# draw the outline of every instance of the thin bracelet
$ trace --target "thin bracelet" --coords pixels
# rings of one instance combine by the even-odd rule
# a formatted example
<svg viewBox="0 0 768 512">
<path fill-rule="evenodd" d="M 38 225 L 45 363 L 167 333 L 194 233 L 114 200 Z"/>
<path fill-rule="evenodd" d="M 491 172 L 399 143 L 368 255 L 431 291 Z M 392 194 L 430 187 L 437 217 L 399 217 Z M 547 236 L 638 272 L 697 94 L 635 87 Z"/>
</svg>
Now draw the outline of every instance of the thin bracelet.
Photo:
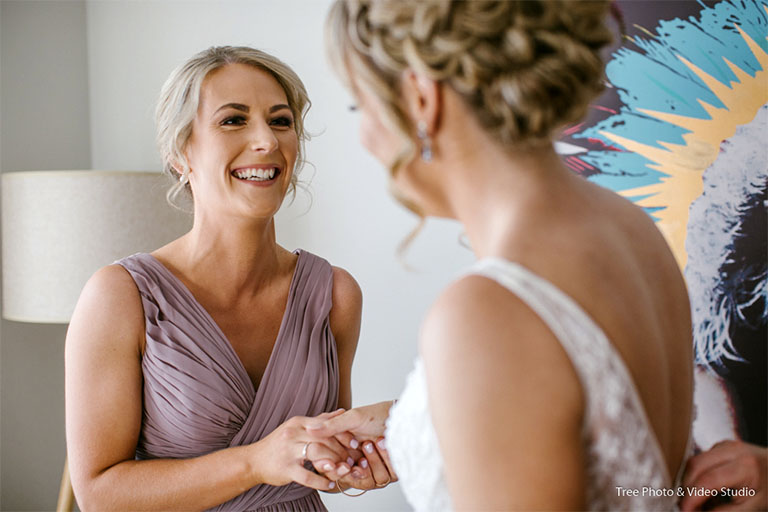
<svg viewBox="0 0 768 512">
<path fill-rule="evenodd" d="M 367 490 L 363 490 L 358 494 L 350 494 L 346 492 L 345 491 L 342 487 L 339 481 L 335 481 L 335 482 L 338 488 L 341 492 L 343 494 L 350 497 L 357 497 L 361 496 L 367 492 Z M 349 489 L 352 487 L 348 488 Z"/>
</svg>

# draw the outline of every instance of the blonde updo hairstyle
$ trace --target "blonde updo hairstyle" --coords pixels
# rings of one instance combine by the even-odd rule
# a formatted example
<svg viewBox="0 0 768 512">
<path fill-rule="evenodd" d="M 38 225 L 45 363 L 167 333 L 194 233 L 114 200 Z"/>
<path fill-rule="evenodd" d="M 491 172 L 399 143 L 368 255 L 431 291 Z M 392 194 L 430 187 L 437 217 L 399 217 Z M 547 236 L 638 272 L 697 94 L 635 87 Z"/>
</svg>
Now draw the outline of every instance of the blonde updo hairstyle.
<svg viewBox="0 0 768 512">
<path fill-rule="evenodd" d="M 198 110 L 202 83 L 210 73 L 229 64 L 245 64 L 265 71 L 272 75 L 285 92 L 294 120 L 294 129 L 298 137 L 299 145 L 296 162 L 289 189 L 289 193 L 295 196 L 298 175 L 305 162 L 305 144 L 309 137 L 304 128 L 304 119 L 311 104 L 304 85 L 296 73 L 282 61 L 262 51 L 248 47 L 219 46 L 209 48 L 197 54 L 174 70 L 162 87 L 155 113 L 156 127 L 156 140 L 163 163 L 163 169 L 174 181 L 167 194 L 168 201 L 176 207 L 180 195 L 186 195 L 186 199 L 193 199 L 188 179 L 189 165 L 184 155 L 184 150 L 192 131 L 192 125 Z"/>
<path fill-rule="evenodd" d="M 463 1 L 441 0 L 338 0 L 333 6 L 326 25 L 326 40 L 331 59 L 347 83 L 367 87 L 383 105 L 387 123 L 403 139 L 402 150 L 390 165 L 392 176 L 415 155 L 413 124 L 404 111 L 399 90 L 401 73 L 409 68 L 422 75 L 446 85 L 459 94 L 484 129 L 505 147 L 521 147 L 550 143 L 558 129 L 581 118 L 585 113 L 589 102 L 603 90 L 604 76 L 600 50 L 612 41 L 612 33 L 604 22 L 610 5 L 607 1 L 537 0 L 481 0 Z"/>
</svg>

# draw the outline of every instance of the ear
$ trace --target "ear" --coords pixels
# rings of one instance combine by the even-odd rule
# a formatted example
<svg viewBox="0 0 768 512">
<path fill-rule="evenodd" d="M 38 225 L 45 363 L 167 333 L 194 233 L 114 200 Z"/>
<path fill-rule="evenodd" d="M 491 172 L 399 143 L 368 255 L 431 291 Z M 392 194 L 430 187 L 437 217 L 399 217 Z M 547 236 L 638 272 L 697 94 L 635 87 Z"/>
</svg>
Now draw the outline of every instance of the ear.
<svg viewBox="0 0 768 512">
<path fill-rule="evenodd" d="M 401 89 L 406 111 L 412 119 L 414 127 L 420 121 L 424 121 L 427 126 L 427 134 L 432 135 L 439 126 L 440 115 L 442 106 L 441 86 L 438 82 L 416 72 L 411 69 L 404 71 L 401 80 Z"/>
<path fill-rule="evenodd" d="M 183 162 L 189 164 L 188 145 L 185 144 L 185 146 L 182 151 L 180 156 L 177 153 L 176 157 L 172 157 L 170 161 L 171 165 L 176 172 L 181 175 L 184 168 Z M 190 167 L 188 170 L 190 174 L 192 171 Z"/>
</svg>

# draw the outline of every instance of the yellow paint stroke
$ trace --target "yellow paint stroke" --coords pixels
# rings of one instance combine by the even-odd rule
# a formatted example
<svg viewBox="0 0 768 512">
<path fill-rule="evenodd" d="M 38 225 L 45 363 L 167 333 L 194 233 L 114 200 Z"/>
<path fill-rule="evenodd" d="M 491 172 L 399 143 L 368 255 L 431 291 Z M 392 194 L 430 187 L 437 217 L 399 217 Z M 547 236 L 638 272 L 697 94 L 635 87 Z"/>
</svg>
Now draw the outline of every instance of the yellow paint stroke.
<svg viewBox="0 0 768 512">
<path fill-rule="evenodd" d="M 726 86 L 681 56 L 677 57 L 701 79 L 724 104 L 726 108 L 717 108 L 699 99 L 699 102 L 709 115 L 711 119 L 701 119 L 638 108 L 642 113 L 691 131 L 683 136 L 685 144 L 675 144 L 657 141 L 664 149 L 647 145 L 607 132 L 600 132 L 603 136 L 631 151 L 639 154 L 653 162 L 649 167 L 665 174 L 659 183 L 620 191 L 623 196 L 650 196 L 635 202 L 642 207 L 667 207 L 653 213 L 658 219 L 657 225 L 669 244 L 681 268 L 685 267 L 687 260 L 685 245 L 690 204 L 701 195 L 703 188 L 702 174 L 718 157 L 721 142 L 733 136 L 738 126 L 751 122 L 760 107 L 768 102 L 768 55 L 745 33 L 736 26 L 762 68 L 753 77 L 723 58 L 738 79 Z"/>
</svg>

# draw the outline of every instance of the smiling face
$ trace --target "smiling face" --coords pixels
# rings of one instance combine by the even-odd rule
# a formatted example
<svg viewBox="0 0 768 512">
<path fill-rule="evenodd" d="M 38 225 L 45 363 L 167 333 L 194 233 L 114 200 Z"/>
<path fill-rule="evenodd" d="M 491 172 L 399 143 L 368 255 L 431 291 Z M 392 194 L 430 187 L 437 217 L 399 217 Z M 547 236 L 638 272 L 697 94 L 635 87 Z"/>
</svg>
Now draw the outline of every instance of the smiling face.
<svg viewBox="0 0 768 512">
<path fill-rule="evenodd" d="M 268 72 L 245 64 L 229 64 L 210 73 L 202 83 L 198 110 L 184 151 L 190 168 L 189 179 L 195 200 L 195 216 L 209 212 L 223 212 L 228 215 L 243 216 L 250 218 L 270 218 L 277 212 L 289 187 L 299 147 L 298 137 L 294 128 L 294 118 L 284 91 L 275 78 Z"/>
</svg>

